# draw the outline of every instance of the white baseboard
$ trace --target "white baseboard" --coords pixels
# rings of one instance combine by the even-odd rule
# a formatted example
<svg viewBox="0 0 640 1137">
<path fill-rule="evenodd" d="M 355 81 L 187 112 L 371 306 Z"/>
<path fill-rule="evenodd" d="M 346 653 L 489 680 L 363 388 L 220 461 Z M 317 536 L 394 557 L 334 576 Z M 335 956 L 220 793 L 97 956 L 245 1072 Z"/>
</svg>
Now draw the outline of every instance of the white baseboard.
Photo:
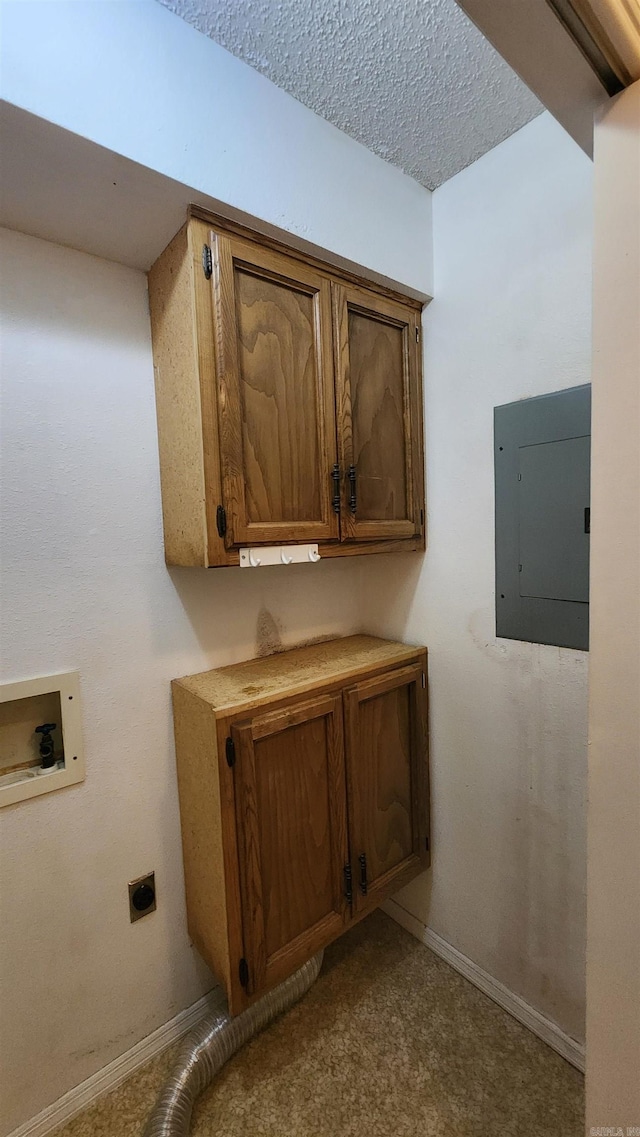
<svg viewBox="0 0 640 1137">
<path fill-rule="evenodd" d="M 223 992 L 219 987 L 214 990 L 164 1024 L 123 1054 L 67 1093 L 29 1121 L 12 1131 L 9 1137 L 44 1137 L 80 1113 L 100 1097 L 114 1089 L 139 1068 L 143 1066 L 185 1035 L 210 1010 L 217 1009 L 225 1003 Z"/>
<path fill-rule="evenodd" d="M 559 1026 L 547 1018 L 418 920 L 393 899 L 382 904 L 383 911 L 448 963 L 474 985 L 582 1072 L 585 1070 L 585 1047 L 563 1032 Z"/>
</svg>

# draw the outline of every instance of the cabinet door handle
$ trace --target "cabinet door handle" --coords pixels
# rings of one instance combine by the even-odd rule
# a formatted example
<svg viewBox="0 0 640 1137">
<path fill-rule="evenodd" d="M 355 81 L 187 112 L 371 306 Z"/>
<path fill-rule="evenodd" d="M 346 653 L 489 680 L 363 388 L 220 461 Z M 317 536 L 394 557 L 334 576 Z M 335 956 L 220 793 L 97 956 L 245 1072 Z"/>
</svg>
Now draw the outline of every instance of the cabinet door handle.
<svg viewBox="0 0 640 1137">
<path fill-rule="evenodd" d="M 344 867 L 344 885 L 345 897 L 348 904 L 351 905 L 353 897 L 352 892 L 352 871 L 350 862 L 347 862 Z"/>
<path fill-rule="evenodd" d="M 333 491 L 332 506 L 333 510 L 336 514 L 340 513 L 341 502 L 340 493 L 340 468 L 338 463 L 336 463 L 332 466 L 331 473 L 331 477 L 333 484 Z"/>
<path fill-rule="evenodd" d="M 367 873 L 367 867 L 366 854 L 362 853 L 359 857 L 360 871 L 360 889 L 363 895 L 366 895 L 368 890 Z"/>
<path fill-rule="evenodd" d="M 350 490 L 349 499 L 349 507 L 351 512 L 355 514 L 357 506 L 356 472 L 356 468 L 355 465 L 349 465 L 347 476 L 348 477 Z"/>
</svg>

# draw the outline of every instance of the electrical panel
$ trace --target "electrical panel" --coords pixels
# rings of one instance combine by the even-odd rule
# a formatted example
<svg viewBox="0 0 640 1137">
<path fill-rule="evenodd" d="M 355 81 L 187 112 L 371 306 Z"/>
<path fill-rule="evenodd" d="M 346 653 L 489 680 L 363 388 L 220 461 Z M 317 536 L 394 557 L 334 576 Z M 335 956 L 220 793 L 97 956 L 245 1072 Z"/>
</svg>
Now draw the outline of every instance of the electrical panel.
<svg viewBox="0 0 640 1137">
<path fill-rule="evenodd" d="M 494 410 L 496 557 L 496 634 L 502 637 L 588 650 L 591 388 L 587 385 L 498 407 Z"/>
</svg>

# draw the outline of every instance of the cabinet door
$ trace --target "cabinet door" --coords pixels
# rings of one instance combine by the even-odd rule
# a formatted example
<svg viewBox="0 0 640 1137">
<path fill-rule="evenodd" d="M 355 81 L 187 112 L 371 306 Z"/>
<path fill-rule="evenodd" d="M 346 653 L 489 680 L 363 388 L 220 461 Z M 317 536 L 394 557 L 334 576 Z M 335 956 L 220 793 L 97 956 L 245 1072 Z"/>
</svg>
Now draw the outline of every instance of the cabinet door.
<svg viewBox="0 0 640 1137">
<path fill-rule="evenodd" d="M 421 436 L 422 427 L 417 336 L 419 316 L 414 309 L 356 288 L 333 284 L 335 338 L 338 433 L 343 486 L 341 530 L 345 539 L 407 538 L 422 532 L 423 481 Z"/>
<path fill-rule="evenodd" d="M 244 946 L 248 967 L 247 993 L 251 996 L 281 981 L 343 930 L 347 912 L 344 885 L 344 870 L 347 859 L 346 796 L 342 705 L 340 696 L 323 696 L 257 717 L 232 728 L 236 754 L 235 783 Z"/>
<path fill-rule="evenodd" d="M 332 507 L 331 472 L 336 459 L 335 410 L 331 332 L 330 280 L 323 274 L 281 254 L 229 237 L 212 234 L 214 265 L 214 303 L 222 475 L 228 546 L 338 539 L 338 516 Z"/>
<path fill-rule="evenodd" d="M 426 661 L 358 684 L 345 692 L 350 849 L 353 883 L 354 912 L 360 913 L 377 905 L 429 864 L 428 839 L 429 797 L 428 782 L 426 716 Z"/>
</svg>

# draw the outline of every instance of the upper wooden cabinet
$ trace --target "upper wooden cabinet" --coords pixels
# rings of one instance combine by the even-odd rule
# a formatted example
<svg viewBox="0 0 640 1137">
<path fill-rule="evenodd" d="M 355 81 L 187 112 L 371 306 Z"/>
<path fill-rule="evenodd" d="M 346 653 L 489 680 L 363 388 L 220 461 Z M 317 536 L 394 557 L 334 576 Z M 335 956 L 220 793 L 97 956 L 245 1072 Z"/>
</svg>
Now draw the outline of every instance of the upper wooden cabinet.
<svg viewBox="0 0 640 1137">
<path fill-rule="evenodd" d="M 171 565 L 238 565 L 240 547 L 318 542 L 322 556 L 424 547 L 424 497 L 420 347 L 420 303 L 363 282 L 237 226 L 192 216 L 148 273 L 156 387 L 166 559 Z"/>
<path fill-rule="evenodd" d="M 336 382 L 341 469 L 346 473 L 341 516 L 342 531 L 345 539 L 409 538 L 422 531 L 420 511 L 423 507 L 420 390 L 416 344 L 419 337 L 419 313 L 403 304 L 371 293 L 365 289 L 334 284 L 334 324 L 336 335 Z"/>
<path fill-rule="evenodd" d="M 224 235 L 211 235 L 214 264 L 214 314 L 217 336 L 218 406 L 227 545 L 277 544 L 290 541 L 311 542 L 339 538 L 338 515 L 333 511 L 328 473 L 336 459 L 332 350 L 330 282 L 317 271 L 278 253 Z"/>
</svg>

